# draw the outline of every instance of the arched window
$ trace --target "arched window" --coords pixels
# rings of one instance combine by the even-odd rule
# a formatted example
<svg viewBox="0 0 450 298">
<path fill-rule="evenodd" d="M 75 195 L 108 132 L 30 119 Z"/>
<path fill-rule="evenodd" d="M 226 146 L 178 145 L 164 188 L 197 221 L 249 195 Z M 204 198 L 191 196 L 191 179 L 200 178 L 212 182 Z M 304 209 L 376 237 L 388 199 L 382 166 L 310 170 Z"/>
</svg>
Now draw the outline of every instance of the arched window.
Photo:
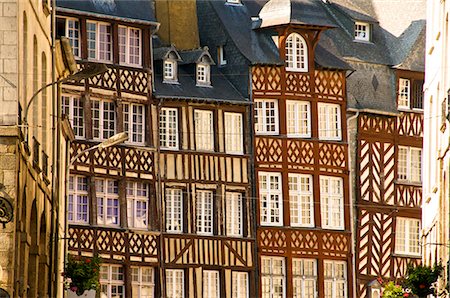
<svg viewBox="0 0 450 298">
<path fill-rule="evenodd" d="M 33 86 L 32 93 L 33 95 L 37 91 L 39 87 L 38 74 L 38 48 L 37 39 L 34 35 L 33 42 Z M 39 121 L 39 97 L 37 97 L 32 103 L 32 110 L 33 120 L 32 124 L 33 128 L 33 134 L 36 138 L 37 136 Z M 28 98 L 25 100 L 29 100 Z"/>
<path fill-rule="evenodd" d="M 308 71 L 307 50 L 307 45 L 304 39 L 301 35 L 296 33 L 291 33 L 288 37 L 286 41 L 286 47 L 285 45 L 286 52 L 286 56 L 287 70 L 294 71 L 304 71 L 304 72 Z"/>
<path fill-rule="evenodd" d="M 22 74 L 22 97 L 21 101 L 23 105 L 22 108 L 25 108 L 26 104 L 27 90 L 27 82 L 28 54 L 28 38 L 27 21 L 27 17 L 25 11 L 23 14 L 23 45 Z"/>
<path fill-rule="evenodd" d="M 41 107 L 42 115 L 42 144 L 43 150 L 46 154 L 47 152 L 47 124 L 48 118 L 47 103 L 48 99 L 47 94 L 47 88 L 44 88 L 41 94 L 42 96 L 42 103 Z M 43 87 L 48 84 L 47 83 L 47 63 L 46 56 L 44 52 L 42 52 L 41 63 L 41 87 Z"/>
</svg>

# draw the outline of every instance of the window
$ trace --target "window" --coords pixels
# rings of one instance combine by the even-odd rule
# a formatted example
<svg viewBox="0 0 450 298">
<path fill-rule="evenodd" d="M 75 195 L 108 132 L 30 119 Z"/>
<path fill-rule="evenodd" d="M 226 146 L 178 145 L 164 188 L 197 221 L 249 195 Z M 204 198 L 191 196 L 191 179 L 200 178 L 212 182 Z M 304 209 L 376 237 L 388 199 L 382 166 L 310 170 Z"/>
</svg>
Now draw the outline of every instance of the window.
<svg viewBox="0 0 450 298">
<path fill-rule="evenodd" d="M 226 236 L 242 236 L 243 232 L 243 207 L 242 194 L 237 192 L 226 192 Z"/>
<path fill-rule="evenodd" d="M 126 192 L 127 200 L 127 210 L 128 226 L 134 228 L 147 228 L 148 222 L 148 202 L 149 188 L 148 184 L 140 182 L 127 182 Z"/>
<path fill-rule="evenodd" d="M 197 230 L 196 228 L 198 234 L 204 234 L 213 235 L 213 192 L 211 191 L 196 191 L 196 218 Z"/>
<path fill-rule="evenodd" d="M 121 298 L 125 297 L 124 284 L 124 271 L 122 266 L 112 265 L 100 265 L 99 279 L 100 283 L 101 297 L 110 297 Z"/>
<path fill-rule="evenodd" d="M 113 101 L 109 101 L 92 100 L 92 112 L 93 134 L 93 139 L 105 140 L 111 137 L 115 134 L 115 120 L 116 122 L 115 105 Z"/>
<path fill-rule="evenodd" d="M 295 298 L 313 298 L 317 297 L 316 291 L 317 277 L 317 269 L 316 260 L 312 259 L 305 259 L 295 258 L 292 260 L 293 282 L 293 293 Z"/>
<path fill-rule="evenodd" d="M 181 189 L 171 189 L 169 188 L 165 190 L 165 196 L 166 200 L 165 204 L 166 214 L 166 232 L 174 232 L 179 233 L 183 231 L 183 197 Z"/>
<path fill-rule="evenodd" d="M 395 248 L 395 253 L 400 254 L 420 256 L 420 220 L 418 219 L 397 217 L 396 221 Z"/>
<path fill-rule="evenodd" d="M 307 50 L 307 45 L 304 38 L 300 34 L 292 33 L 287 37 L 286 42 L 286 69 L 289 71 L 299 71 L 306 72 L 308 71 Z"/>
<path fill-rule="evenodd" d="M 165 60 L 164 63 L 164 80 L 165 82 L 169 81 L 170 82 L 174 82 L 178 81 L 177 76 L 177 62 L 175 61 L 169 60 Z"/>
<path fill-rule="evenodd" d="M 241 4 L 241 0 L 226 0 L 227 3 L 236 4 Z"/>
<path fill-rule="evenodd" d="M 154 283 L 154 269 L 151 267 L 131 267 L 131 274 L 132 294 L 132 298 L 153 298 L 154 288 L 155 284 Z"/>
<path fill-rule="evenodd" d="M 97 202 L 97 220 L 98 224 L 111 225 L 119 225 L 119 207 L 118 186 L 118 182 L 113 180 L 101 179 L 96 179 L 95 181 Z"/>
<path fill-rule="evenodd" d="M 409 109 L 410 107 L 410 95 L 411 83 L 409 79 L 405 79 L 401 78 L 399 79 L 398 100 L 398 108 L 405 108 Z"/>
<path fill-rule="evenodd" d="M 75 176 L 71 175 L 69 178 L 69 183 L 68 206 L 68 221 L 72 223 L 88 223 L 89 204 L 88 195 L 88 187 L 87 178 L 83 176 Z"/>
<path fill-rule="evenodd" d="M 160 128 L 159 126 L 160 134 L 160 144 L 161 148 L 168 149 L 178 149 L 178 109 L 174 108 L 162 108 L 160 112 Z"/>
<path fill-rule="evenodd" d="M 218 64 L 222 66 L 227 64 L 227 59 L 226 61 L 224 46 L 219 46 L 218 48 L 217 46 L 218 63 Z"/>
<path fill-rule="evenodd" d="M 420 148 L 407 147 L 399 146 L 398 149 L 398 179 L 410 182 L 414 182 L 421 183 L 421 167 L 422 149 Z"/>
<path fill-rule="evenodd" d="M 336 104 L 332 104 L 318 103 L 319 115 L 319 139 L 324 140 L 341 140 L 341 123 L 340 106 Z"/>
<path fill-rule="evenodd" d="M 289 174 L 289 190 L 290 212 L 290 220 L 292 226 L 297 226 L 314 227 L 314 212 L 313 189 L 312 175 Z"/>
<path fill-rule="evenodd" d="M 218 297 L 220 297 L 220 289 L 219 276 L 219 272 L 215 270 L 204 270 L 203 273 L 203 297 L 213 298 Z"/>
<path fill-rule="evenodd" d="M 368 23 L 359 22 L 355 22 L 354 35 L 355 40 L 364 41 L 370 41 L 370 24 Z"/>
<path fill-rule="evenodd" d="M 325 279 L 324 283 L 325 297 L 336 298 L 347 298 L 347 281 L 346 262 L 341 261 L 337 261 L 325 260 L 324 263 L 324 279 Z"/>
<path fill-rule="evenodd" d="M 233 113 L 225 112 L 225 149 L 226 153 L 235 154 L 243 154 L 243 132 L 242 113 Z"/>
<path fill-rule="evenodd" d="M 255 130 L 256 134 L 274 135 L 278 134 L 278 101 L 276 100 L 255 100 Z"/>
<path fill-rule="evenodd" d="M 129 27 L 119 26 L 118 34 L 119 42 L 119 62 L 124 64 L 135 65 L 141 65 L 141 41 L 142 39 L 141 34 L 141 30 L 137 28 L 133 28 Z"/>
<path fill-rule="evenodd" d="M 232 274 L 232 297 L 235 298 L 247 298 L 249 297 L 248 288 L 248 273 L 246 272 L 241 272 L 233 271 Z"/>
<path fill-rule="evenodd" d="M 166 272 L 166 297 L 169 298 L 184 298 L 184 270 L 166 269 L 165 274 Z"/>
<path fill-rule="evenodd" d="M 282 194 L 281 173 L 268 173 L 261 172 L 259 175 L 259 189 L 260 207 L 261 225 L 268 225 L 281 226 L 283 223 L 283 213 Z"/>
<path fill-rule="evenodd" d="M 214 151 L 214 139 L 213 130 L 214 132 L 213 123 L 213 115 L 212 111 L 202 110 L 194 110 L 195 118 L 195 134 L 196 148 L 197 150 Z"/>
<path fill-rule="evenodd" d="M 67 115 L 72 126 L 74 133 L 77 138 L 85 138 L 84 121 L 84 101 L 81 97 L 62 95 L 62 104 L 63 114 Z"/>
<path fill-rule="evenodd" d="M 210 66 L 206 64 L 202 64 L 200 63 L 198 64 L 197 65 L 197 85 L 210 85 Z"/>
<path fill-rule="evenodd" d="M 87 24 L 87 34 L 88 54 L 88 58 L 96 60 L 108 62 L 112 61 L 112 42 L 111 25 L 106 23 L 102 23 L 98 22 L 88 21 Z"/>
<path fill-rule="evenodd" d="M 342 178 L 326 176 L 320 176 L 320 187 L 321 207 L 322 227 L 330 229 L 336 229 L 340 230 L 344 229 L 343 188 L 343 183 Z"/>
<path fill-rule="evenodd" d="M 310 103 L 303 101 L 294 101 L 288 100 L 286 101 L 287 117 L 287 131 L 288 137 L 311 137 L 310 111 Z"/>
<path fill-rule="evenodd" d="M 127 103 L 123 103 L 123 107 L 124 127 L 124 131 L 128 134 L 129 138 L 129 142 L 139 144 L 143 144 L 144 142 L 145 129 L 144 122 L 145 124 L 144 109 L 144 105 Z"/>
<path fill-rule="evenodd" d="M 285 297 L 285 277 L 284 258 L 276 257 L 261 257 L 261 281 L 262 283 L 261 288 L 262 294 L 262 298 L 279 298 Z"/>
<path fill-rule="evenodd" d="M 57 37 L 63 36 L 67 37 L 69 41 L 73 51 L 73 55 L 76 57 L 80 57 L 81 52 L 80 49 L 80 24 L 78 19 L 68 18 L 57 18 L 56 31 L 57 29 Z"/>
</svg>

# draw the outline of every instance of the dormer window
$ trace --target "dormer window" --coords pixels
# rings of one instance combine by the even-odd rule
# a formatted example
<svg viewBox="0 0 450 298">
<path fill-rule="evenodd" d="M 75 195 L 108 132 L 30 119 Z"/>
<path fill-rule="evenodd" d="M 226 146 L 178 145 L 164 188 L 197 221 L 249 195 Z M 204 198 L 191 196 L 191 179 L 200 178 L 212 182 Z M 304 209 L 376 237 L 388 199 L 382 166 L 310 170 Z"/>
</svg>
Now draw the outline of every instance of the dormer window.
<svg viewBox="0 0 450 298">
<path fill-rule="evenodd" d="M 300 34 L 296 33 L 290 34 L 286 40 L 286 47 L 285 45 L 286 53 L 286 69 L 289 71 L 306 72 L 308 71 L 307 50 L 307 45 L 305 40 Z"/>
<path fill-rule="evenodd" d="M 164 81 L 175 81 L 177 80 L 176 73 L 176 68 L 177 64 L 175 61 L 167 60 L 165 61 L 164 62 Z"/>
<path fill-rule="evenodd" d="M 370 41 L 370 25 L 369 23 L 359 22 L 355 22 L 355 27 L 354 32 L 355 36 L 355 40 L 364 41 Z"/>
<path fill-rule="evenodd" d="M 226 57 L 225 55 L 224 46 L 219 46 L 217 49 L 218 60 L 218 64 L 221 66 L 226 65 L 227 63 Z"/>
<path fill-rule="evenodd" d="M 198 63 L 197 66 L 196 74 L 197 81 L 197 85 L 210 85 L 210 66 L 207 64 L 202 63 Z"/>
</svg>

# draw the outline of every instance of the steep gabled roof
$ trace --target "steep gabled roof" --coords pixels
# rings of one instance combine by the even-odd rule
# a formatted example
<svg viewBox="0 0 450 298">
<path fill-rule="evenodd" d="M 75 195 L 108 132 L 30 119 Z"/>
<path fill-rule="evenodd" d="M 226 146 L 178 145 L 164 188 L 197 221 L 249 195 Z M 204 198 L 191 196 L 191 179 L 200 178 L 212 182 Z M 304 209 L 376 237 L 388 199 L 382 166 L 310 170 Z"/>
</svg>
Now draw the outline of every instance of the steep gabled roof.
<svg viewBox="0 0 450 298">
<path fill-rule="evenodd" d="M 175 47 L 172 45 L 169 47 L 158 47 L 154 49 L 153 54 L 153 59 L 156 60 L 164 60 L 168 58 L 172 58 L 178 61 L 182 61 L 182 59 Z"/>
<path fill-rule="evenodd" d="M 394 53 L 394 60 L 395 68 L 400 69 L 416 71 L 421 72 L 425 72 L 425 45 L 426 23 L 424 20 L 412 22 L 410 26 L 399 38 L 398 47 Z"/>
</svg>

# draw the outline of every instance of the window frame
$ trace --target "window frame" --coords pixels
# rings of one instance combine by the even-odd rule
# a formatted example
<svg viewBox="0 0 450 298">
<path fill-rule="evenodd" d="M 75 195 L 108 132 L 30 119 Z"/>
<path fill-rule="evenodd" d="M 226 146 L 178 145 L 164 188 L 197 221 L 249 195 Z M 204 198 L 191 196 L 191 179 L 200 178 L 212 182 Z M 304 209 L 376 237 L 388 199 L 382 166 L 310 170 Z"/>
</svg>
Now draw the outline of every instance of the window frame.
<svg viewBox="0 0 450 298">
<path fill-rule="evenodd" d="M 225 54 L 224 45 L 222 45 L 217 47 L 217 56 L 218 64 L 219 66 L 223 66 L 227 65 L 227 62 Z M 233 0 L 239 2 L 232 2 L 235 3 L 240 3 L 240 0 Z M 232 3 L 228 1 L 230 0 L 227 0 L 227 3 Z"/>
<path fill-rule="evenodd" d="M 318 287 L 318 279 L 317 260 L 309 258 L 292 258 L 292 281 L 294 297 L 313 298 L 317 297 L 318 290 L 317 285 Z M 313 281 L 314 287 L 314 291 L 313 296 L 305 296 L 305 283 Z M 312 262 L 313 274 L 305 274 L 305 262 Z M 295 264 L 297 261 L 300 266 L 299 272 L 296 272 L 296 268 L 297 268 Z M 297 295 L 296 290 L 297 287 L 300 287 L 300 295 Z"/>
<path fill-rule="evenodd" d="M 86 132 L 84 107 L 84 97 L 78 96 L 63 94 L 61 97 L 62 110 L 68 117 L 74 132 L 75 138 L 78 139 L 86 139 Z M 74 104 L 76 100 L 80 105 L 79 107 Z M 77 116 L 75 116 L 75 111 L 77 111 Z M 81 135 L 79 134 L 80 130 L 82 133 Z M 66 100 L 68 102 L 68 106 L 67 104 Z M 81 125 L 78 124 L 81 122 Z M 75 121 L 77 124 L 76 126 Z"/>
<path fill-rule="evenodd" d="M 398 81 L 398 92 L 397 90 L 398 96 L 397 101 L 398 109 L 400 110 L 404 109 L 408 110 L 411 109 L 411 97 L 412 81 L 411 79 L 403 78 L 399 78 Z"/>
<path fill-rule="evenodd" d="M 91 99 L 92 104 L 91 108 L 92 112 L 92 132 L 93 140 L 97 140 L 102 141 L 107 139 L 111 137 L 116 134 L 117 130 L 117 110 L 114 101 L 97 99 Z M 105 104 L 112 104 L 114 119 L 104 119 L 105 111 Z M 114 127 L 113 127 L 112 131 L 110 128 L 106 130 L 105 127 L 105 120 L 108 123 L 112 123 Z M 97 109 L 95 105 L 98 101 L 98 120 L 94 115 Z M 98 127 L 95 126 L 95 121 L 98 121 L 99 123 Z M 111 111 L 109 108 L 107 112 L 111 116 Z M 98 131 L 98 137 L 96 137 L 96 131 Z M 106 138 L 105 133 L 109 133 Z"/>
<path fill-rule="evenodd" d="M 138 266 L 130 266 L 130 273 L 131 285 L 132 297 L 141 297 L 146 298 L 149 296 L 143 296 L 142 293 L 142 288 L 146 287 L 151 289 L 151 293 L 150 297 L 153 298 L 155 294 L 155 272 L 154 267 Z M 151 275 L 151 281 L 145 281 L 143 277 L 144 273 L 143 272 L 144 269 L 150 269 Z M 133 271 L 134 270 L 138 269 L 138 280 L 136 281 L 134 280 L 134 276 L 136 276 Z M 134 287 L 137 287 L 139 292 L 138 293 L 134 293 Z"/>
<path fill-rule="evenodd" d="M 195 200 L 196 207 L 195 212 L 196 230 L 196 234 L 203 235 L 213 235 L 214 231 L 214 191 L 210 190 L 197 189 L 195 195 L 196 195 Z M 210 210 L 208 211 L 205 207 L 210 204 Z M 210 218 L 210 222 L 208 225 L 208 215 Z M 206 202 L 209 198 L 210 202 Z M 208 199 L 207 194 L 209 197 Z"/>
<path fill-rule="evenodd" d="M 118 39 L 119 63 L 121 65 L 132 66 L 134 67 L 138 66 L 142 66 L 142 38 L 143 34 L 142 29 L 134 27 L 119 25 L 118 27 L 118 31 L 117 35 Z M 132 36 L 129 32 L 133 30 L 138 30 L 139 34 L 138 40 L 139 38 L 138 53 L 139 53 L 138 58 L 139 62 L 137 63 L 129 62 L 132 60 L 130 51 L 131 49 L 131 40 Z M 121 43 L 121 34 L 120 30 L 125 28 L 125 52 L 123 53 L 121 51 L 121 47 L 123 46 Z M 122 53 L 124 55 L 125 59 L 125 61 L 121 61 L 121 57 Z"/>
<path fill-rule="evenodd" d="M 309 50 L 308 49 L 308 45 L 305 39 L 301 34 L 295 32 L 291 32 L 287 37 L 285 43 L 285 53 L 286 67 L 286 71 L 297 72 L 308 72 L 309 68 L 308 54 Z M 299 64 L 303 64 L 305 66 L 296 66 Z M 292 49 L 289 48 L 291 44 Z M 291 59 L 288 58 L 291 57 Z"/>
<path fill-rule="evenodd" d="M 184 273 L 185 273 L 183 269 L 165 269 L 165 273 L 166 293 L 166 298 L 184 298 L 185 296 L 185 282 Z M 173 276 L 171 277 L 172 281 L 172 287 L 169 287 L 173 289 L 172 293 L 168 293 L 169 285 L 168 287 L 168 282 L 169 278 L 168 275 L 169 271 L 172 275 L 179 274 L 181 274 L 181 285 L 177 285 L 176 280 L 177 276 Z M 181 293 L 176 293 L 178 287 Z"/>
<path fill-rule="evenodd" d="M 82 47 L 81 40 L 81 23 L 79 19 L 71 17 L 63 17 L 65 20 L 65 36 L 69 39 L 70 45 L 71 45 L 73 54 L 75 58 L 80 58 L 81 56 Z M 72 21 L 78 23 L 78 29 L 74 28 L 75 30 L 72 31 L 77 32 L 77 36 L 71 37 L 69 33 L 71 28 L 69 28 L 69 21 Z M 74 46 L 74 40 L 78 41 L 78 47 Z"/>
<path fill-rule="evenodd" d="M 142 182 L 131 181 L 127 181 L 126 188 L 127 212 L 127 222 L 129 228 L 138 229 L 147 229 L 149 224 L 148 220 L 149 216 L 149 193 L 150 187 L 148 183 Z M 145 215 L 138 217 L 137 215 L 138 211 L 137 204 L 138 202 L 143 203 L 145 203 Z M 144 224 L 139 224 L 138 218 L 144 218 Z M 142 194 L 138 194 L 140 190 Z M 131 191 L 129 190 L 131 186 Z M 144 195 L 142 192 L 145 192 Z M 141 185 L 142 187 L 138 187 Z"/>
<path fill-rule="evenodd" d="M 209 86 L 211 85 L 211 81 L 210 74 L 211 69 L 209 64 L 203 62 L 199 62 L 196 66 L 196 85 L 199 86 L 206 87 L 204 86 Z M 200 69 L 203 68 L 203 74 L 201 74 Z"/>
<path fill-rule="evenodd" d="M 275 291 L 274 280 L 275 278 L 280 279 L 281 277 L 282 297 L 286 297 L 286 261 L 284 257 L 266 256 L 261 256 L 261 286 L 262 298 L 270 298 L 274 297 Z M 274 261 L 281 261 L 281 274 L 274 273 Z M 265 286 L 265 280 L 268 279 L 270 292 L 265 296 L 264 290 Z M 269 266 L 265 267 L 266 260 Z M 268 272 L 265 270 L 268 269 Z"/>
<path fill-rule="evenodd" d="M 95 192 L 97 203 L 97 224 L 104 226 L 111 226 L 115 227 L 120 226 L 120 212 L 121 214 L 120 206 L 119 187 L 118 180 L 101 178 L 95 178 Z M 117 216 L 112 215 L 110 216 L 108 215 L 110 207 L 113 212 L 116 205 L 109 206 L 108 203 L 111 199 L 112 202 L 117 201 Z M 117 223 L 112 222 L 108 222 L 108 218 L 114 218 L 117 217 Z M 103 182 L 102 188 L 103 188 L 101 192 L 98 190 L 99 182 Z M 109 183 L 113 183 L 113 192 L 110 192 L 109 187 Z M 100 205 L 103 208 L 103 212 L 100 212 Z M 117 187 L 117 192 L 114 191 Z M 101 200 L 101 204 L 99 203 Z M 100 218 L 103 217 L 103 219 Z"/>
<path fill-rule="evenodd" d="M 128 102 L 124 102 L 122 106 L 123 120 L 124 128 L 124 132 L 127 132 L 129 138 L 126 143 L 130 144 L 139 145 L 145 145 L 145 111 L 146 106 L 142 104 L 137 104 Z M 138 121 L 133 121 L 140 116 L 141 118 L 140 124 Z M 141 131 L 134 131 L 134 127 L 139 128 L 140 126 Z M 138 109 L 141 109 L 141 113 L 140 115 Z M 141 141 L 137 140 L 141 137 Z M 134 110 L 136 107 L 136 111 Z"/>
<path fill-rule="evenodd" d="M 244 145 L 243 122 L 243 114 L 235 112 L 224 112 L 224 125 L 225 135 L 224 133 L 225 141 L 225 152 L 228 154 L 244 154 Z"/>
<path fill-rule="evenodd" d="M 169 233 L 176 233 L 178 234 L 183 233 L 183 219 L 184 221 L 183 214 L 183 190 L 179 188 L 165 188 L 165 216 L 166 220 L 165 225 L 165 231 Z M 176 204 L 175 198 L 179 198 L 179 213 L 177 217 L 176 212 L 175 213 L 176 208 L 175 204 Z M 176 221 L 179 221 L 179 224 L 176 224 Z M 168 221 L 172 223 L 168 225 Z M 170 204 L 168 203 L 170 198 Z M 173 228 L 177 226 L 179 228 Z"/>
<path fill-rule="evenodd" d="M 422 183 L 422 158 L 423 152 L 422 148 L 407 146 L 398 146 L 397 174 L 397 179 L 399 182 L 414 183 Z M 413 161 L 413 152 L 417 152 L 420 160 Z M 405 151 L 406 155 L 405 154 L 406 159 L 405 161 L 401 160 L 401 151 Z M 400 172 L 403 165 L 405 162 L 405 168 L 406 172 Z M 419 180 L 413 180 L 417 175 L 419 176 Z M 418 163 L 418 167 L 413 167 L 413 163 L 414 164 Z M 406 176 L 404 178 L 400 176 Z"/>
<path fill-rule="evenodd" d="M 279 135 L 279 107 L 277 99 L 254 99 L 254 106 L 255 128 L 254 126 L 255 131 L 255 135 Z M 273 117 L 275 122 L 273 124 L 274 128 L 273 132 L 268 130 L 268 125 L 273 125 L 270 123 L 268 123 L 266 115 L 267 115 L 267 111 L 271 109 L 267 104 L 270 103 L 274 103 L 273 109 L 274 113 Z M 262 106 L 258 108 L 258 104 L 262 104 Z M 260 124 L 259 120 L 262 120 Z M 261 112 L 260 114 L 259 109 Z M 260 131 L 259 126 L 261 129 Z"/>
<path fill-rule="evenodd" d="M 100 293 L 104 293 L 103 291 L 103 287 L 106 287 L 107 291 L 107 297 L 112 297 L 112 288 L 115 287 L 121 287 L 122 289 L 122 293 L 121 297 L 124 298 L 125 296 L 125 271 L 123 267 L 119 265 L 109 264 L 102 264 L 100 267 L 99 279 L 100 285 Z M 105 268 L 106 266 L 107 270 L 108 279 L 103 279 L 102 276 L 102 268 Z M 123 279 L 113 279 L 114 274 L 121 275 Z M 119 269 L 116 274 L 113 272 L 113 268 L 115 268 Z M 122 269 L 122 272 L 120 272 L 120 269 Z M 113 296 L 116 297 L 118 296 Z"/>
<path fill-rule="evenodd" d="M 243 203 L 244 197 L 241 192 L 231 191 L 226 191 L 225 196 L 225 202 L 226 210 L 223 211 L 226 215 L 226 235 L 233 237 L 243 237 L 243 229 L 244 221 L 243 223 L 244 207 Z M 238 218 L 236 218 L 236 213 L 237 215 Z"/>
<path fill-rule="evenodd" d="M 203 297 L 213 298 L 217 298 L 221 297 L 220 294 L 220 272 L 217 270 L 203 270 L 202 273 L 202 289 Z M 215 279 L 215 285 L 213 284 Z M 215 292 L 214 290 L 215 287 Z"/>
<path fill-rule="evenodd" d="M 282 187 L 283 189 L 282 178 L 282 174 L 279 172 L 258 172 L 258 182 L 259 198 L 260 202 L 259 206 L 260 210 L 260 226 L 283 226 L 283 207 L 283 194 Z M 272 196 L 278 195 L 278 200 L 274 202 L 278 204 L 278 221 L 272 221 L 271 216 L 272 210 L 276 210 L 274 206 L 273 208 L 272 197 Z M 270 177 L 278 177 L 278 189 L 271 189 Z M 267 209 L 266 215 L 263 215 L 266 212 L 263 212 L 263 196 L 266 196 L 266 203 L 267 207 L 264 209 Z M 263 189 L 261 179 L 262 177 L 266 177 L 266 187 L 267 188 Z M 264 216 L 268 217 L 266 220 L 262 220 Z"/>
<path fill-rule="evenodd" d="M 347 262 L 343 261 L 331 260 L 324 260 L 324 289 L 325 295 L 327 290 L 326 283 L 331 283 L 332 288 L 332 292 L 329 296 L 333 298 L 338 298 L 336 291 L 337 291 L 337 283 L 343 283 L 344 285 L 344 295 L 340 297 L 347 297 L 348 291 L 348 285 Z M 336 276 L 336 269 L 337 265 L 343 265 L 343 278 L 339 277 Z M 327 265 L 327 264 L 331 264 L 332 268 L 332 271 L 331 276 L 327 276 L 327 271 L 326 273 Z"/>
<path fill-rule="evenodd" d="M 160 109 L 159 118 L 159 141 L 161 149 L 170 150 L 179 150 L 179 124 L 178 126 L 179 119 L 178 112 L 178 108 L 164 107 Z M 171 121 L 169 120 L 175 120 L 174 124 L 175 127 L 170 127 Z M 162 121 L 162 117 L 165 117 L 166 121 Z M 170 143 L 174 143 L 174 145 L 166 145 Z M 164 142 L 167 144 L 163 145 L 160 143 Z M 170 115 L 173 111 L 175 115 Z M 164 128 L 161 124 L 165 123 Z M 164 133 L 161 131 L 164 129 Z"/>
<path fill-rule="evenodd" d="M 236 271 L 232 271 L 231 286 L 232 297 L 235 298 L 249 298 L 249 283 L 248 272 Z M 243 283 L 246 283 L 245 284 L 245 292 L 242 296 Z M 245 276 L 245 282 L 244 282 L 240 279 L 244 276 Z"/>
<path fill-rule="evenodd" d="M 357 21 L 354 26 L 354 40 L 357 41 L 361 41 L 370 42 L 371 40 L 371 28 L 370 23 L 363 22 Z M 365 34 L 365 36 L 360 36 L 361 34 Z M 362 28 L 363 27 L 366 29 L 362 30 Z"/>
<path fill-rule="evenodd" d="M 308 101 L 286 100 L 286 116 L 287 136 L 293 138 L 311 138 L 311 103 Z M 306 119 L 301 119 L 299 115 L 303 112 L 301 105 L 306 108 Z M 294 115 L 292 120 L 290 120 L 290 116 L 291 112 L 289 110 L 289 106 L 292 106 Z M 306 133 L 300 133 L 304 128 L 301 124 L 306 120 Z M 290 132 L 290 121 L 293 121 L 293 126 L 294 132 Z"/>
<path fill-rule="evenodd" d="M 178 62 L 172 59 L 165 59 L 163 62 L 163 82 L 166 83 L 176 83 L 178 82 L 178 78 L 177 73 L 178 73 L 177 68 Z M 169 73 L 166 70 L 166 64 L 169 65 L 171 65 L 172 75 L 170 76 L 166 75 Z"/>
<path fill-rule="evenodd" d="M 342 140 L 342 125 L 341 104 L 333 104 L 329 103 L 319 102 L 318 105 L 318 120 L 319 136 L 319 140 L 323 140 L 340 141 Z M 325 115 L 321 114 L 321 107 L 325 108 Z M 330 115 L 331 109 L 336 109 L 334 110 L 338 113 Z M 323 121 L 325 124 L 325 130 L 321 129 L 321 124 Z M 332 121 L 332 116 L 336 117 L 337 122 Z M 336 124 L 337 128 L 332 128 L 333 124 Z M 338 133 L 333 133 L 335 136 L 331 135 L 333 131 Z M 323 131 L 326 131 L 324 136 Z M 321 118 L 325 116 L 325 119 Z"/>
<path fill-rule="evenodd" d="M 345 230 L 345 222 L 344 199 L 345 196 L 344 191 L 344 182 L 342 178 L 333 176 L 319 175 L 320 191 L 321 217 L 321 227 L 325 229 L 336 230 Z M 332 218 L 335 218 L 336 207 L 339 209 L 340 218 L 339 222 L 333 222 Z M 340 185 L 340 190 L 336 192 L 332 189 L 332 185 L 338 181 Z M 323 192 L 325 187 L 323 181 L 327 181 L 328 193 Z M 341 201 L 339 201 L 339 206 L 335 206 L 334 200 L 337 198 Z M 326 208 L 324 200 L 327 198 L 329 201 Z M 328 218 L 329 224 L 326 223 L 326 218 Z"/>
<path fill-rule="evenodd" d="M 421 246 L 418 243 L 420 242 L 420 236 L 421 224 L 420 219 L 415 218 L 397 217 L 396 216 L 395 239 L 395 254 L 400 255 L 419 257 L 421 256 Z M 412 224 L 417 225 L 418 230 L 416 237 L 412 237 L 411 232 Z M 412 244 L 413 243 L 417 243 L 417 251 L 414 251 Z M 401 231 L 401 222 L 404 222 L 403 226 L 405 230 Z M 400 244 L 404 246 L 403 250 L 399 248 Z M 403 233 L 404 237 L 400 237 L 401 232 Z M 403 244 L 399 242 L 403 240 Z M 411 244 L 411 240 L 412 238 L 412 243 Z"/>
<path fill-rule="evenodd" d="M 77 175 L 69 175 L 68 196 L 68 205 L 67 210 L 68 214 L 67 219 L 69 223 L 74 224 L 89 224 L 90 202 L 89 189 L 89 182 L 87 176 Z M 86 189 L 79 189 L 79 183 L 78 179 L 85 179 L 86 183 L 85 184 Z M 82 204 L 79 199 L 81 197 L 87 201 Z M 80 210 L 84 205 L 86 208 L 86 212 Z M 72 212 L 70 212 L 69 205 L 72 205 Z M 80 216 L 85 219 L 79 220 Z M 72 213 L 72 220 L 70 218 Z"/>
<path fill-rule="evenodd" d="M 290 222 L 291 226 L 296 227 L 315 227 L 314 214 L 314 209 L 313 180 L 313 175 L 304 174 L 290 173 L 288 175 L 290 211 Z M 302 218 L 303 210 L 303 206 L 302 199 L 307 196 L 309 197 L 309 212 L 310 216 L 309 223 L 304 223 Z M 294 212 L 293 211 L 294 208 L 293 203 L 295 203 L 294 196 L 296 196 L 296 202 L 298 209 L 298 220 L 296 223 L 293 219 Z M 302 179 L 308 179 L 308 183 L 309 191 L 302 191 Z M 292 190 L 291 186 L 293 182 L 291 184 L 291 178 L 297 179 L 296 183 L 296 190 Z"/>
<path fill-rule="evenodd" d="M 87 48 L 88 56 L 88 60 L 101 62 L 106 63 L 113 63 L 114 58 L 113 47 L 113 29 L 111 23 L 99 21 L 91 20 L 86 20 Z M 104 26 L 108 27 L 109 25 L 110 30 L 109 34 L 110 38 L 109 47 L 110 59 L 100 59 L 101 54 L 100 47 L 100 26 Z M 89 28 L 89 24 L 95 24 L 95 29 L 96 27 L 95 33 L 95 58 L 90 57 L 90 51 L 94 51 L 94 50 L 90 48 L 89 43 L 91 39 L 89 37 L 90 32 Z M 108 53 L 107 49 L 104 53 Z M 106 33 L 108 30 L 106 29 Z"/>
<path fill-rule="evenodd" d="M 212 110 L 194 109 L 194 120 L 195 142 L 195 148 L 197 151 L 214 152 L 215 150 L 214 125 L 214 114 Z M 210 124 L 208 125 L 206 120 L 204 119 L 205 115 L 210 115 Z M 208 127 L 209 127 L 209 131 L 203 131 Z M 198 118 L 197 116 L 203 115 L 201 117 L 202 119 Z"/>
</svg>

